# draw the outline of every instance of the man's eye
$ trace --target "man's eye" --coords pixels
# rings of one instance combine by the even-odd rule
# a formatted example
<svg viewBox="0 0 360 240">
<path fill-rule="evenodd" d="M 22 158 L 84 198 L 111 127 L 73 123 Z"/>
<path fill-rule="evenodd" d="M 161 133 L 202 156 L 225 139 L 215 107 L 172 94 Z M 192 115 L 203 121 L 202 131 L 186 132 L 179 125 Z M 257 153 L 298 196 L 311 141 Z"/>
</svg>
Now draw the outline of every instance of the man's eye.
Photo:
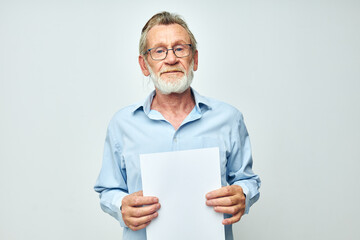
<svg viewBox="0 0 360 240">
<path fill-rule="evenodd" d="M 180 52 L 184 50 L 184 47 L 182 46 L 178 46 L 173 49 L 177 52 Z"/>
<path fill-rule="evenodd" d="M 155 53 L 157 54 L 161 54 L 165 52 L 165 50 L 161 48 L 162 49 L 155 49 Z"/>
</svg>

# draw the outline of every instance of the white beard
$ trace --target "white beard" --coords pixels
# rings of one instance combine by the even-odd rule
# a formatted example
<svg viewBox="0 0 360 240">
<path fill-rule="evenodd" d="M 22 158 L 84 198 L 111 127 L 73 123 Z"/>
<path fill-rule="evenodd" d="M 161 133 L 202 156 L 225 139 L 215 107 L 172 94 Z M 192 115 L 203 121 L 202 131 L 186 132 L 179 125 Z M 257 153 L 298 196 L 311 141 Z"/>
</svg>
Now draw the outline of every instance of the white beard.
<svg viewBox="0 0 360 240">
<path fill-rule="evenodd" d="M 181 78 L 175 79 L 171 81 L 167 81 L 162 79 L 159 73 L 159 76 L 156 76 L 146 61 L 146 64 L 150 73 L 150 77 L 154 84 L 155 88 L 161 92 L 162 94 L 167 95 L 173 93 L 182 93 L 187 90 L 190 86 L 192 82 L 194 74 L 193 71 L 194 61 L 192 60 L 191 64 L 190 64 L 188 73 L 186 74 Z"/>
</svg>

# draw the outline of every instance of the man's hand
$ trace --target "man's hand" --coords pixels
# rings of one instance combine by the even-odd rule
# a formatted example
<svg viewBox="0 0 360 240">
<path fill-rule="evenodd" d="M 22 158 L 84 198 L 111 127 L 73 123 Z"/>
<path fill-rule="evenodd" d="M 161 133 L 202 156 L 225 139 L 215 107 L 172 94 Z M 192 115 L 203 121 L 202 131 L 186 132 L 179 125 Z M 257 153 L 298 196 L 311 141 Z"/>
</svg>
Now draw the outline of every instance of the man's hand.
<svg viewBox="0 0 360 240">
<path fill-rule="evenodd" d="M 227 186 L 210 192 L 206 194 L 206 205 L 213 206 L 215 211 L 217 212 L 230 214 L 233 216 L 222 221 L 223 225 L 229 225 L 238 222 L 241 218 L 244 213 L 245 209 L 245 196 L 241 187 L 237 185 L 230 185 L 232 186 Z"/>
<path fill-rule="evenodd" d="M 138 191 L 123 198 L 122 203 L 121 211 L 123 219 L 125 223 L 128 227 L 134 231 L 142 229 L 149 225 L 152 219 L 156 218 L 158 215 L 157 211 L 160 207 L 159 199 L 155 197 L 143 196 L 143 191 Z"/>
</svg>

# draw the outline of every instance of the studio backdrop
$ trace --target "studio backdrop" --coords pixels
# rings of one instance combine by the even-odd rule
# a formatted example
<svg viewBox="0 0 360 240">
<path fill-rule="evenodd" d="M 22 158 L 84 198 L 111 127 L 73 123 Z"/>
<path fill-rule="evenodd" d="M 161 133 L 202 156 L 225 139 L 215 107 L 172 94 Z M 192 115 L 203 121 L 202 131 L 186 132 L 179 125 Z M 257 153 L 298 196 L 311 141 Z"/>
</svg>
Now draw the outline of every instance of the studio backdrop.
<svg viewBox="0 0 360 240">
<path fill-rule="evenodd" d="M 192 86 L 201 94 L 232 104 L 242 112 L 250 135 L 254 161 L 253 169 L 262 178 L 261 198 L 240 221 L 233 226 L 236 239 L 262 240 L 267 239 L 297 240 L 342 239 L 352 240 L 360 239 L 359 214 L 360 126 L 360 2 L 356 0 L 324 0 L 194 1 L 94 0 L 42 1 L 0 0 L 0 240 L 122 239 L 122 229 L 117 221 L 100 210 L 99 199 L 93 187 L 101 166 L 103 146 L 108 123 L 115 112 L 123 107 L 143 99 L 153 90 L 153 85 L 141 72 L 138 63 L 138 44 L 142 27 L 153 14 L 164 10 L 177 13 L 184 17 L 198 42 L 199 64 Z"/>
</svg>

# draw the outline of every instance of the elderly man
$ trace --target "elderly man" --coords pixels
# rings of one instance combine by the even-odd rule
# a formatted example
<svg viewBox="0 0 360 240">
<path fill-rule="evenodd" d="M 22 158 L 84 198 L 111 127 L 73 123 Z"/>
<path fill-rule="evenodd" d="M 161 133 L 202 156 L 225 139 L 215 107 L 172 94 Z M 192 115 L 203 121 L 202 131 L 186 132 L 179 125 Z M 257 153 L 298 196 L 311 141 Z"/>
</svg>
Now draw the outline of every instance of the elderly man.
<svg viewBox="0 0 360 240">
<path fill-rule="evenodd" d="M 182 18 L 164 11 L 153 16 L 146 24 L 142 30 L 139 48 L 140 55 L 138 60 L 143 74 L 150 77 L 154 83 L 155 89 L 144 101 L 124 108 L 117 112 L 109 124 L 105 145 L 102 168 L 94 188 L 100 195 L 102 209 L 117 219 L 124 228 L 123 239 L 140 240 L 146 239 L 145 229 L 158 214 L 161 200 L 154 196 L 143 196 L 139 158 L 139 154 L 213 147 L 218 147 L 220 151 L 222 188 L 213 190 L 205 195 L 204 204 L 213 207 L 216 212 L 224 213 L 224 220 L 226 239 L 233 239 L 231 225 L 239 221 L 243 214 L 248 212 L 250 207 L 259 197 L 260 178 L 252 172 L 252 157 L 249 139 L 242 115 L 237 109 L 225 103 L 202 96 L 190 87 L 193 77 L 193 73 L 198 67 L 198 53 L 194 36 Z M 206 173 L 206 165 L 202 170 Z"/>
</svg>

